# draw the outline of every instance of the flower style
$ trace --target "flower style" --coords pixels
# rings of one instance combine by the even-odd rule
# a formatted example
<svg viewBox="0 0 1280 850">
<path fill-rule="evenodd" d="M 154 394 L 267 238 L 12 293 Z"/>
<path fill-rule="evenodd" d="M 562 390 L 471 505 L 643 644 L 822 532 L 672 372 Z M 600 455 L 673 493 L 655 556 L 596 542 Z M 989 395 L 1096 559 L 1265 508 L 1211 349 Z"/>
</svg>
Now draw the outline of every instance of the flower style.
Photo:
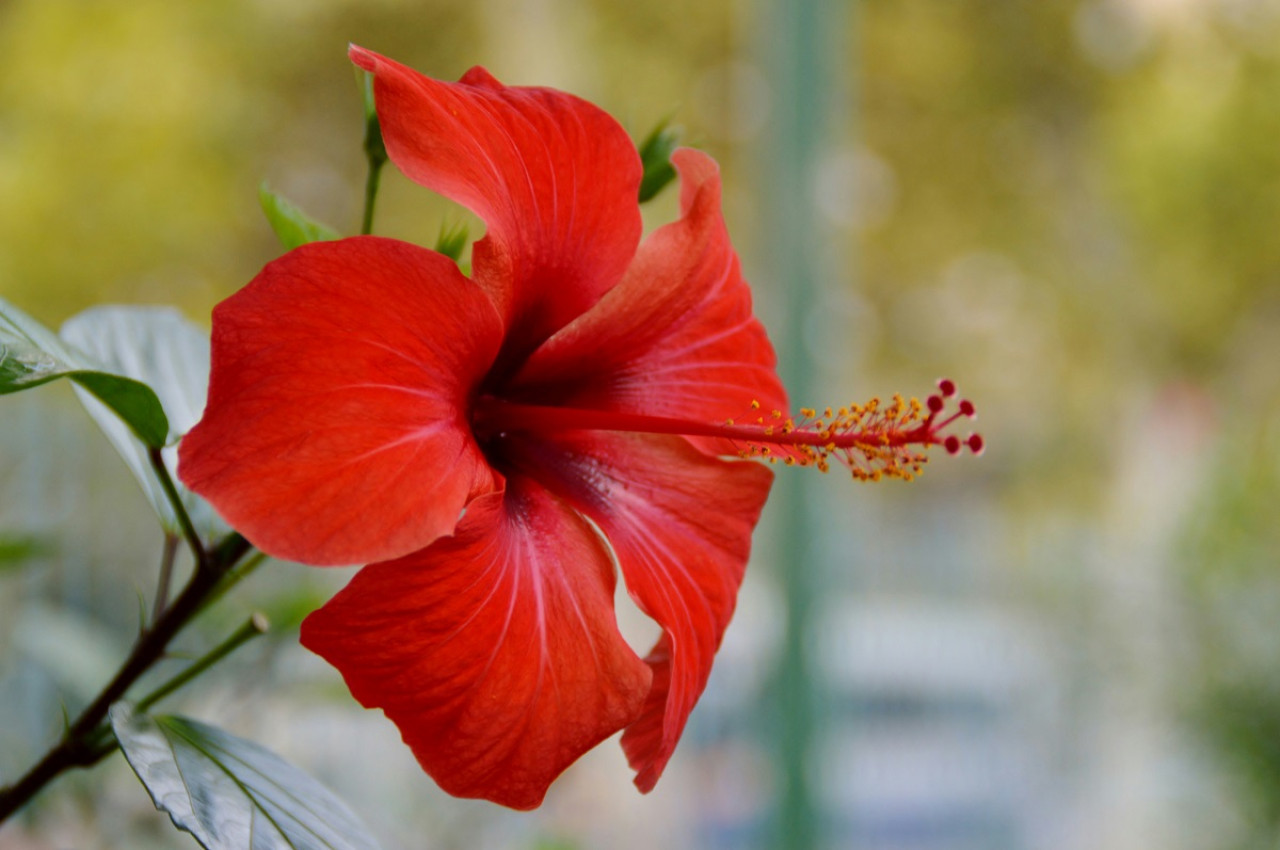
<svg viewBox="0 0 1280 850">
<path fill-rule="evenodd" d="M 734 455 L 825 465 L 832 454 L 859 470 L 912 470 L 920 460 L 908 447 L 942 442 L 938 409 L 842 410 L 843 418 L 789 420 L 772 348 L 758 320 L 721 216 L 719 169 L 707 155 L 685 148 L 672 156 L 680 177 L 680 218 L 641 240 L 639 157 L 620 125 L 596 107 L 559 91 L 504 86 L 479 67 L 454 84 L 435 80 L 355 46 L 352 61 L 375 75 L 376 104 L 389 157 L 411 179 L 467 207 L 485 222 L 488 234 L 473 246 L 471 278 L 441 254 L 389 238 L 361 237 L 303 245 L 272 263 L 214 311 L 212 373 L 206 415 L 180 445 L 180 476 L 252 542 L 268 554 L 316 565 L 368 563 L 333 600 L 303 622 L 302 642 L 336 666 L 361 704 L 384 709 L 427 772 L 447 791 L 525 809 L 539 805 L 550 783 L 581 754 L 618 730 L 641 791 L 652 789 L 672 754 L 731 617 L 754 529 L 771 484 L 769 467 Z M 615 563 L 632 598 L 663 630 L 648 656 L 641 659 L 620 636 L 614 615 Z M 754 409 L 772 412 L 740 424 L 725 421 Z"/>
</svg>

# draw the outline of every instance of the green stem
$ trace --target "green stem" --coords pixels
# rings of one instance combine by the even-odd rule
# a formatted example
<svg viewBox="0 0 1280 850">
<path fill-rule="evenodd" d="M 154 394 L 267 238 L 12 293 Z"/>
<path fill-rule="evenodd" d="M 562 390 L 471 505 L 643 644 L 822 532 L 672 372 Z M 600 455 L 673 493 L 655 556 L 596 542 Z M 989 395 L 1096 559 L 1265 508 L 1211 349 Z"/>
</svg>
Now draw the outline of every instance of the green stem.
<svg viewBox="0 0 1280 850">
<path fill-rule="evenodd" d="M 388 158 L 376 110 L 372 74 L 361 72 L 360 76 L 365 122 L 365 135 L 363 145 L 368 167 L 365 189 L 364 208 L 361 230 L 362 235 L 372 234 L 374 209 L 380 182 L 381 171 Z"/>
<path fill-rule="evenodd" d="M 161 449 L 152 447 L 147 451 L 151 464 L 174 512 L 180 527 L 196 560 L 198 570 L 207 569 L 209 556 L 187 512 L 180 496 L 164 462 Z"/>
<path fill-rule="evenodd" d="M 269 628 L 269 623 L 265 615 L 256 611 L 243 625 L 214 648 L 157 689 L 137 702 L 134 709 L 138 712 L 143 712 L 159 701 L 181 688 L 248 641 L 267 632 Z"/>
<path fill-rule="evenodd" d="M 228 573 L 224 579 L 214 591 L 207 597 L 202 606 L 201 610 L 213 605 L 251 574 L 263 563 L 269 558 L 265 553 L 258 551 L 245 559 L 238 567 Z"/>
<path fill-rule="evenodd" d="M 374 209 L 380 181 L 380 175 L 383 164 L 370 159 L 365 189 L 364 208 L 361 229 L 361 235 L 368 235 L 372 233 Z"/>
</svg>

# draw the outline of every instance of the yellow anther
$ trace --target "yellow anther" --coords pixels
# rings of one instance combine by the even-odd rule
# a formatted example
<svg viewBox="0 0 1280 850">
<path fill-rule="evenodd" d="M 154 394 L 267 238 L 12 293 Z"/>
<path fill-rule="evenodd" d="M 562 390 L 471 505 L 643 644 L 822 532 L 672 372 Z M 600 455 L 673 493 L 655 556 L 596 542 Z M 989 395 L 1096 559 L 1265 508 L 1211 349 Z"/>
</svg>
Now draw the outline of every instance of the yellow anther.
<svg viewBox="0 0 1280 850">
<path fill-rule="evenodd" d="M 750 406 L 754 410 L 760 409 L 761 406 L 759 401 L 753 399 Z"/>
<path fill-rule="evenodd" d="M 777 409 L 768 410 L 767 414 L 751 417 L 743 422 L 758 425 L 759 441 L 750 448 L 750 456 L 776 463 L 780 457 L 786 466 L 815 466 L 825 474 L 835 461 L 844 466 L 856 481 L 874 481 L 893 478 L 909 481 L 920 475 L 923 462 L 927 459 L 923 451 L 940 440 L 933 439 L 922 415 L 928 408 L 917 398 L 895 393 L 884 401 L 875 396 L 863 404 L 853 402 L 838 408 L 801 408 L 794 419 Z M 775 452 L 763 442 L 789 445 Z M 759 402 L 754 402 L 751 409 L 760 410 Z M 912 446 L 919 446 L 922 451 L 913 451 Z"/>
</svg>

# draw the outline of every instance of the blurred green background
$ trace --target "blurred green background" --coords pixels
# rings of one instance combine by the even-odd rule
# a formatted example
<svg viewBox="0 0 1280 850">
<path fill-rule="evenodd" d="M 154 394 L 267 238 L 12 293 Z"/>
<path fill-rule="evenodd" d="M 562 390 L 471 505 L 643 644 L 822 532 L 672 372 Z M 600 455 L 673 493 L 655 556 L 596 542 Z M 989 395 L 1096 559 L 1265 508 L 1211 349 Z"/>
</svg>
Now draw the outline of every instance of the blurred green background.
<svg viewBox="0 0 1280 850">
<path fill-rule="evenodd" d="M 639 138 L 667 117 L 723 165 L 728 221 L 799 405 L 926 391 L 944 373 L 977 403 L 989 450 L 982 459 L 936 460 L 919 483 L 864 486 L 794 472 L 769 507 L 747 586 L 712 682 L 666 775 L 652 796 L 639 797 L 612 742 L 569 771 L 537 814 L 445 799 L 417 769 L 388 723 L 352 704 L 335 673 L 296 647 L 295 623 L 345 578 L 283 564 L 265 568 L 204 626 L 211 642 L 254 607 L 266 607 L 281 628 L 195 688 L 178 709 L 268 743 L 333 784 L 391 848 L 1100 848 L 1274 848 L 1280 837 L 1280 237 L 1280 4 L 1277 0 L 940 0 L 620 2 L 601 0 L 226 0 L 217 4 L 145 0 L 6 0 L 0 3 L 0 294 L 51 325 L 102 302 L 179 304 L 197 322 L 280 251 L 257 206 L 262 180 L 341 231 L 357 228 L 363 180 L 359 97 L 344 48 L 353 41 L 443 78 L 482 63 L 506 82 L 560 86 L 601 104 Z M 82 705 L 127 646 L 150 588 L 161 542 L 134 483 L 63 386 L 0 400 L 0 779 L 15 775 L 57 734 L 61 707 Z M 0 848 L 185 847 L 118 760 L 52 789 L 0 836 Z M 456 210 L 388 172 L 376 230 L 428 245 Z M 645 210 L 651 226 L 675 215 L 671 191 Z"/>
</svg>

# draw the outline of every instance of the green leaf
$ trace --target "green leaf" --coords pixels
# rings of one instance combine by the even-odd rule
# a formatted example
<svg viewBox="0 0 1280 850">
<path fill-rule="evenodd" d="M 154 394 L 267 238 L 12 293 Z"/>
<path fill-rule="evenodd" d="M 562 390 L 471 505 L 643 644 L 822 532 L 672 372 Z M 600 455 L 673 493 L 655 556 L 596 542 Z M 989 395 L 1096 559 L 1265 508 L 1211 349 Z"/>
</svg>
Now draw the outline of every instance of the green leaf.
<svg viewBox="0 0 1280 850">
<path fill-rule="evenodd" d="M 135 713 L 128 703 L 118 703 L 110 709 L 112 727 L 126 757 L 158 808 L 168 813 L 176 827 L 192 834 L 206 850 L 372 850 L 378 845 L 347 806 L 314 779 L 257 744 L 245 740 L 208 725 L 177 716 L 152 716 Z"/>
<path fill-rule="evenodd" d="M 291 202 L 271 190 L 265 182 L 260 187 L 259 194 L 260 204 L 275 234 L 285 248 L 290 250 L 304 244 L 317 241 L 328 241 L 340 239 L 340 234 L 335 230 L 313 219 Z"/>
<path fill-rule="evenodd" d="M 124 421 L 138 438 L 151 448 L 165 445 L 169 428 L 167 418 L 156 394 L 143 383 L 112 372 L 86 354 L 65 343 L 51 331 L 0 297 L 0 395 L 31 388 L 62 377 L 69 378 L 94 395 Z"/>
<path fill-rule="evenodd" d="M 676 172 L 670 161 L 671 154 L 679 145 L 680 130 L 669 126 L 665 119 L 655 127 L 638 148 L 643 168 L 643 176 L 639 191 L 639 202 L 644 203 L 650 200 L 677 177 Z"/>
<path fill-rule="evenodd" d="M 104 306 L 91 308 L 66 321 L 59 332 L 63 340 L 98 359 L 110 371 L 149 385 L 161 402 L 170 424 L 165 443 L 173 443 L 194 426 L 203 413 L 210 369 L 210 342 L 207 334 L 171 307 Z M 129 467 L 168 532 L 181 532 L 176 514 L 152 468 L 148 450 L 109 410 L 84 392 L 78 392 L 82 402 Z M 209 504 L 176 481 L 176 446 L 171 445 L 161 453 L 193 525 L 205 540 L 221 536 L 230 530 Z"/>
<path fill-rule="evenodd" d="M 450 258 L 455 262 L 459 261 L 466 246 L 469 232 L 469 228 L 464 220 L 451 224 L 447 222 L 442 224 L 434 249 L 439 253 Z"/>
</svg>

